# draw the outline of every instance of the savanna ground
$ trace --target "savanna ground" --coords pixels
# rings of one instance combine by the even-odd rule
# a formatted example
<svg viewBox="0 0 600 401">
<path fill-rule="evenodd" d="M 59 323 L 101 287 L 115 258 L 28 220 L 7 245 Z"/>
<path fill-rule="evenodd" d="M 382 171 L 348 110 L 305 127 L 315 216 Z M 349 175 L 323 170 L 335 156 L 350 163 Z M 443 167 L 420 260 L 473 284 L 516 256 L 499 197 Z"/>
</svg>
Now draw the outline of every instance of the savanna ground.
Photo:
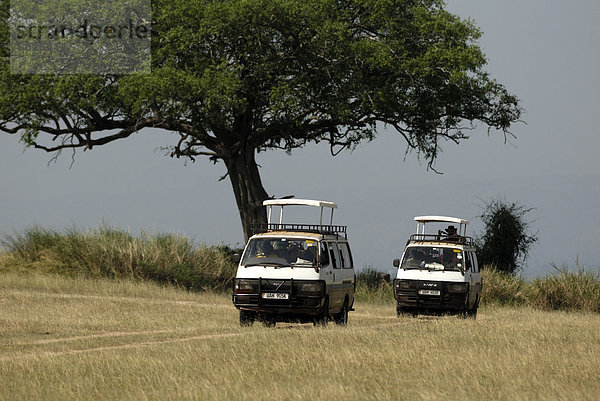
<svg viewBox="0 0 600 401">
<path fill-rule="evenodd" d="M 226 293 L 192 292 L 147 282 L 73 278 L 36 272 L 31 273 L 0 271 L 0 400 L 40 399 L 49 400 L 278 400 L 329 399 L 374 400 L 388 399 L 407 400 L 597 400 L 600 393 L 600 314 L 587 312 L 542 311 L 525 306 L 482 306 L 476 320 L 445 316 L 396 317 L 392 298 L 389 302 L 358 302 L 346 328 L 330 324 L 327 328 L 278 323 L 276 327 L 239 327 L 238 314 Z"/>
</svg>

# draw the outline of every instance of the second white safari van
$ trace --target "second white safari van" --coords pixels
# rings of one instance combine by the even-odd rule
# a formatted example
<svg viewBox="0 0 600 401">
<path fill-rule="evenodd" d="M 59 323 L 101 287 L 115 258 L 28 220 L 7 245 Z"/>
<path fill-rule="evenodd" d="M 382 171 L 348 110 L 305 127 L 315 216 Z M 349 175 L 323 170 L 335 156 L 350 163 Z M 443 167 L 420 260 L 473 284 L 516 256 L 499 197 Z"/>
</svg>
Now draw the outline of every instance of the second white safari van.
<svg viewBox="0 0 600 401">
<path fill-rule="evenodd" d="M 409 313 L 415 315 L 422 312 L 447 313 L 456 313 L 464 317 L 476 317 L 482 289 L 482 279 L 472 238 L 466 235 L 467 220 L 453 217 L 437 216 L 418 216 L 413 219 L 417 222 L 417 233 L 410 236 L 406 244 L 402 258 L 394 260 L 394 266 L 398 268 L 396 277 L 393 283 L 394 296 L 397 304 L 396 308 L 398 315 Z M 433 224 L 442 225 L 440 229 L 427 232 L 425 226 Z"/>
<path fill-rule="evenodd" d="M 316 325 L 326 325 L 330 319 L 339 324 L 347 324 L 348 312 L 353 310 L 355 286 L 355 275 L 352 257 L 345 226 L 333 225 L 333 211 L 338 205 L 332 202 L 302 199 L 275 199 L 262 202 L 268 209 L 268 224 L 251 237 L 246 245 L 237 270 L 232 297 L 233 303 L 239 311 L 240 325 L 250 325 L 255 321 L 260 321 L 269 327 L 279 322 L 312 322 Z M 284 207 L 305 206 L 314 207 L 320 210 L 319 224 L 283 223 Z M 279 223 L 272 222 L 273 214 L 273 207 L 280 207 Z M 323 224 L 323 216 L 326 209 L 331 212 L 329 224 Z"/>
</svg>

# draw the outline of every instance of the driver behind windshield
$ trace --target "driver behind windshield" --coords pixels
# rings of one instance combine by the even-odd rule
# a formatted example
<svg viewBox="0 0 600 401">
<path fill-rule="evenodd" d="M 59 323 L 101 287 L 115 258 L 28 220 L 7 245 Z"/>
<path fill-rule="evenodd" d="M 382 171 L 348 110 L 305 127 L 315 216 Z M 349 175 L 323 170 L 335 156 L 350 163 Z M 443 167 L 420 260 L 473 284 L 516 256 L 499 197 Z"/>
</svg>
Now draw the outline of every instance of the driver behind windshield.
<svg viewBox="0 0 600 401">
<path fill-rule="evenodd" d="M 442 249 L 438 248 L 418 247 L 408 248 L 401 267 L 405 269 L 422 268 L 434 268 L 448 270 L 461 270 L 462 265 L 461 262 L 462 256 L 459 250 L 448 248 Z"/>
<path fill-rule="evenodd" d="M 279 265 L 283 265 L 287 264 L 294 265 L 313 266 L 316 261 L 316 248 L 314 241 L 298 239 L 291 240 L 287 239 L 271 239 L 255 239 L 251 240 L 247 254 L 244 258 L 242 263 L 246 265 L 258 263 L 259 264 L 267 264 L 271 263 Z"/>
<path fill-rule="evenodd" d="M 269 241 L 258 241 L 257 245 L 257 249 L 255 257 L 258 258 L 262 258 L 277 257 L 277 254 L 276 254 L 274 249 L 270 243 Z"/>
<path fill-rule="evenodd" d="M 286 242 L 278 240 L 273 242 L 273 247 L 274 251 L 277 257 L 283 258 L 287 259 L 287 254 L 288 246 L 287 242 Z"/>
</svg>

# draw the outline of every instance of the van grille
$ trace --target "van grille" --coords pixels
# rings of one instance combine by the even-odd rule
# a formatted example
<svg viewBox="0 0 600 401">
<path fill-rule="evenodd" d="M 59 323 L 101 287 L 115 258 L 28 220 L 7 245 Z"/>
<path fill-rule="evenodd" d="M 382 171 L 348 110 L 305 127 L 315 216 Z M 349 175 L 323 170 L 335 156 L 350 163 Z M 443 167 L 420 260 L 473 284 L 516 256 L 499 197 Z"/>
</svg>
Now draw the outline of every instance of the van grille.
<svg viewBox="0 0 600 401">
<path fill-rule="evenodd" d="M 394 295 L 397 301 L 398 306 L 407 307 L 438 309 L 461 309 L 464 305 L 466 301 L 468 292 L 457 292 L 451 291 L 449 287 L 457 283 L 449 282 L 426 281 L 418 280 L 402 280 L 396 279 L 394 282 Z M 436 290 L 440 291 L 440 295 L 427 295 L 419 294 L 419 290 Z"/>
</svg>

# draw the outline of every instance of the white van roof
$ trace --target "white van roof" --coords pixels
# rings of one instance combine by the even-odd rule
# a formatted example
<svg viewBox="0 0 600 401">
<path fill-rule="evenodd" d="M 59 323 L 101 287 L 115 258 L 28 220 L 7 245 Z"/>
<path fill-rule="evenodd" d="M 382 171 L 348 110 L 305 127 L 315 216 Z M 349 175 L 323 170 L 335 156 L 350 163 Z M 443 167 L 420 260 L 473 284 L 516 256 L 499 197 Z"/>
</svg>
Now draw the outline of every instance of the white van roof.
<svg viewBox="0 0 600 401">
<path fill-rule="evenodd" d="M 333 226 L 333 218 L 334 210 L 338 207 L 336 203 L 327 201 L 304 199 L 288 198 L 286 199 L 271 199 L 263 201 L 263 205 L 267 207 L 267 220 L 266 231 L 293 231 L 316 232 L 323 234 L 329 234 L 342 235 L 346 236 L 346 226 Z M 320 208 L 319 224 L 296 224 L 284 223 L 283 219 L 284 213 L 284 208 L 288 206 L 311 206 Z M 273 206 L 280 207 L 279 223 L 273 222 L 273 214 L 272 212 Z M 331 211 L 329 220 L 329 224 L 324 224 L 323 217 L 325 207 Z"/>
<path fill-rule="evenodd" d="M 468 224 L 468 220 L 458 218 L 454 217 L 440 216 L 418 216 L 414 218 L 414 221 L 425 224 L 425 223 L 436 222 L 440 222 L 460 224 L 465 224 L 464 225 Z"/>
<path fill-rule="evenodd" d="M 299 199 L 292 198 L 288 199 L 274 199 L 262 201 L 264 206 L 290 206 L 294 205 L 303 206 L 311 206 L 332 208 L 338 208 L 337 204 L 333 202 L 316 200 L 304 199 Z"/>
<path fill-rule="evenodd" d="M 430 215 L 428 216 L 418 216 L 413 219 L 417 222 L 416 234 L 410 236 L 409 242 L 413 241 L 436 240 L 444 239 L 445 240 L 454 238 L 451 235 L 440 230 L 433 233 L 427 234 L 425 230 L 428 223 L 447 223 L 459 225 L 457 232 L 458 236 L 462 236 L 463 242 L 472 242 L 472 239 L 467 237 L 466 232 L 467 230 L 468 220 L 454 217 Z"/>
</svg>

